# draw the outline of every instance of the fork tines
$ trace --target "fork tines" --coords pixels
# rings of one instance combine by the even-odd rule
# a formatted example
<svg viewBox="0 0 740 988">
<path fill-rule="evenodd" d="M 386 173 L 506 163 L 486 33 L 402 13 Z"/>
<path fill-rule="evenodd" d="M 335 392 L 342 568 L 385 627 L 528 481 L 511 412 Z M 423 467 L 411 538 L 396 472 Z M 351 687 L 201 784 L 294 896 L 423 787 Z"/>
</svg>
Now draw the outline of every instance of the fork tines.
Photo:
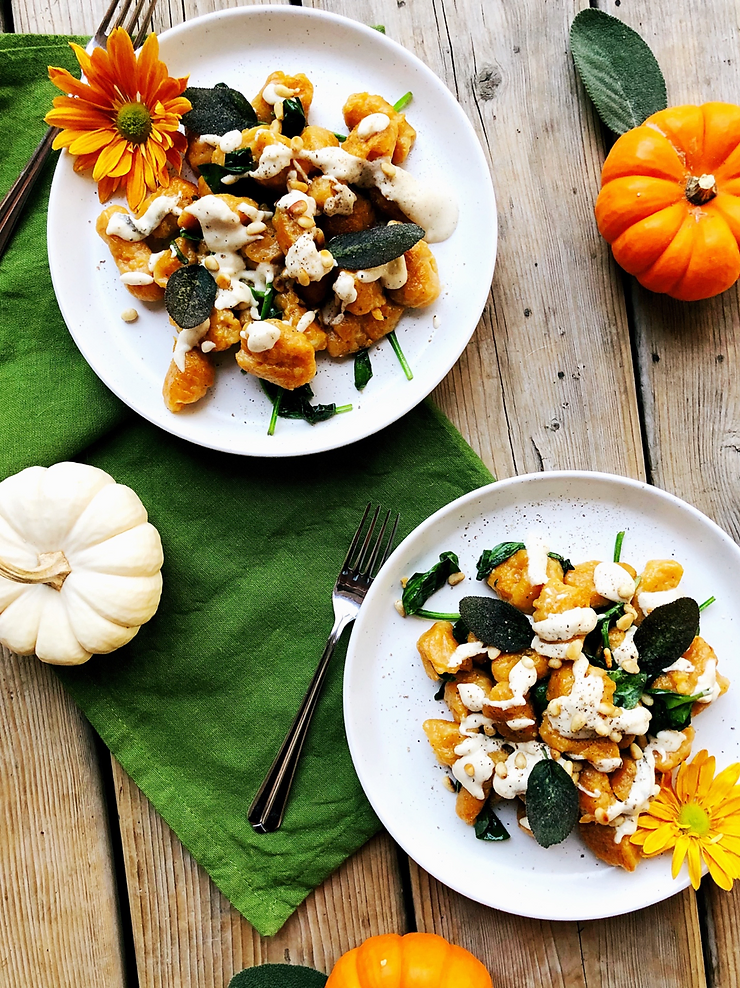
<svg viewBox="0 0 740 988">
<path fill-rule="evenodd" d="M 390 555 L 400 519 L 400 514 L 395 515 L 387 541 L 385 535 L 393 512 L 387 510 L 376 538 L 372 540 L 381 511 L 381 506 L 376 507 L 363 540 L 363 529 L 373 506 L 369 503 L 366 508 L 346 556 L 343 567 L 355 570 L 364 576 L 374 577 Z"/>
</svg>

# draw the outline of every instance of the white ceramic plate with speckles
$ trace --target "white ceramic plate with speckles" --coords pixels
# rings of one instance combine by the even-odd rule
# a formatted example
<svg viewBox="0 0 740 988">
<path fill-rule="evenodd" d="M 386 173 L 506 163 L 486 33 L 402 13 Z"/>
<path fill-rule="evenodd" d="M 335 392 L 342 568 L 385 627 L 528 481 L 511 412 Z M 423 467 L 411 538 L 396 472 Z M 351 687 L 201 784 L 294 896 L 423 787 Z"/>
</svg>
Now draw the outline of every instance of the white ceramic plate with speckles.
<svg viewBox="0 0 740 988">
<path fill-rule="evenodd" d="M 670 876 L 671 853 L 641 862 L 633 874 L 598 861 L 574 832 L 564 843 L 545 850 L 517 826 L 513 800 L 496 808 L 512 839 L 499 843 L 483 842 L 455 815 L 455 798 L 442 782 L 449 771 L 438 764 L 421 726 L 426 718 L 452 719 L 444 702 L 433 700 L 436 689 L 424 672 L 414 643 L 430 622 L 398 615 L 393 604 L 401 595 L 400 578 L 428 569 L 445 549 L 457 552 L 466 579 L 456 587 L 443 587 L 426 606 L 455 613 L 460 597 L 489 591 L 475 580 L 476 562 L 483 550 L 503 541 L 521 541 L 530 528 L 547 532 L 550 549 L 574 560 L 611 559 L 617 531 L 626 531 L 621 557 L 640 571 L 649 558 L 676 558 L 685 568 L 681 588 L 700 602 L 714 595 L 717 601 L 702 613 L 701 634 L 717 651 L 719 669 L 731 679 L 730 691 L 695 718 L 694 753 L 705 747 L 717 758 L 718 769 L 740 759 L 740 721 L 737 698 L 740 687 L 740 659 L 736 656 L 740 622 L 735 603 L 740 575 L 740 548 L 719 527 L 690 505 L 654 487 L 628 479 L 599 473 L 556 472 L 524 476 L 492 484 L 461 498 L 434 514 L 399 545 L 372 586 L 352 633 L 344 677 L 344 713 L 348 741 L 358 776 L 379 818 L 405 851 L 438 880 L 475 901 L 515 914 L 549 920 L 588 920 L 629 912 L 667 898 L 690 884 L 685 866 L 675 882 Z"/>
<path fill-rule="evenodd" d="M 342 107 L 348 95 L 361 90 L 384 94 L 392 103 L 410 90 L 415 95 L 406 115 L 419 134 L 406 166 L 419 179 L 451 185 L 459 195 L 460 219 L 454 235 L 433 247 L 443 284 L 442 296 L 431 307 L 405 313 L 396 333 L 415 375 L 407 381 L 387 339 L 371 350 L 374 376 L 362 393 L 354 388 L 352 358 L 335 361 L 319 353 L 319 369 L 312 385 L 317 401 L 353 405 L 353 410 L 312 427 L 303 421 L 280 419 L 274 437 L 267 436 L 271 407 L 256 378 L 241 374 L 231 352 L 218 356 L 216 385 L 204 399 L 178 415 L 167 411 L 160 391 L 171 358 L 173 333 L 162 304 L 139 303 L 124 289 L 111 256 L 93 227 L 101 209 L 91 177 L 74 174 L 71 157 L 64 151 L 56 171 L 49 205 L 48 244 L 53 284 L 68 328 L 89 364 L 107 386 L 134 410 L 167 431 L 195 443 L 233 453 L 260 456 L 301 455 L 340 447 L 369 435 L 396 421 L 428 395 L 457 361 L 478 323 L 490 288 L 496 252 L 497 212 L 488 167 L 473 128 L 449 90 L 418 58 L 383 34 L 356 22 L 329 13 L 287 5 L 233 8 L 187 22 L 160 36 L 161 55 L 172 75 L 189 75 L 192 85 L 207 86 L 223 81 L 250 97 L 257 93 L 270 71 L 305 72 L 316 86 L 310 122 L 343 132 Z M 134 304 L 140 314 L 137 323 L 123 323 L 120 313 Z"/>
</svg>

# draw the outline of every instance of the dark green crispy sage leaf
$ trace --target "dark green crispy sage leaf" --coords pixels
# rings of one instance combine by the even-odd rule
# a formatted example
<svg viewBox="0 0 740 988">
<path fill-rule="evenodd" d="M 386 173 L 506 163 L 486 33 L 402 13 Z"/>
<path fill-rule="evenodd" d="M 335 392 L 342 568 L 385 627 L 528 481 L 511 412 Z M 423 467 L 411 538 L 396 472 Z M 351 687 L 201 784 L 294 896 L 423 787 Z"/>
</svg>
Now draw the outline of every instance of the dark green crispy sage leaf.
<svg viewBox="0 0 740 988">
<path fill-rule="evenodd" d="M 454 552 L 447 551 L 440 554 L 439 561 L 432 566 L 428 571 L 415 573 L 408 581 L 402 595 L 402 605 L 407 615 L 411 615 L 422 609 L 427 599 L 444 585 L 449 576 L 460 571 L 459 559 Z"/>
<path fill-rule="evenodd" d="M 617 685 L 612 699 L 613 705 L 627 709 L 634 709 L 645 691 L 647 680 L 647 674 L 643 673 L 630 674 L 621 669 L 613 669 L 607 674 Z"/>
<path fill-rule="evenodd" d="M 690 646 L 699 629 L 699 608 L 696 601 L 687 596 L 657 607 L 649 614 L 638 628 L 633 639 L 638 652 L 640 669 L 648 675 L 648 680 L 652 679 L 682 656 Z"/>
<path fill-rule="evenodd" d="M 348 270 L 357 270 L 373 268 L 387 263 L 399 257 L 421 240 L 426 235 L 422 228 L 412 223 L 395 223 L 388 226 L 379 227 L 338 235 L 329 240 L 326 246 L 336 261 L 339 267 Z"/>
<path fill-rule="evenodd" d="M 642 124 L 650 115 L 667 107 L 666 84 L 660 68 L 652 52 L 644 40 L 633 30 L 617 18 L 595 8 L 586 8 L 576 15 L 570 29 L 570 46 L 576 67 L 586 90 L 605 125 L 617 135 Z"/>
<path fill-rule="evenodd" d="M 462 619 L 479 641 L 488 646 L 494 646 L 507 653 L 519 652 L 529 647 L 533 638 L 532 628 L 525 615 L 512 605 L 500 599 L 489 597 L 468 596 L 460 599 L 459 608 Z"/>
<path fill-rule="evenodd" d="M 651 715 L 649 730 L 650 735 L 655 736 L 662 730 L 676 730 L 680 731 L 691 724 L 693 703 L 702 698 L 703 694 L 688 696 L 671 691 L 652 689 L 647 692 L 653 699 L 653 705 L 650 709 Z"/>
<path fill-rule="evenodd" d="M 165 291 L 164 300 L 166 310 L 176 324 L 183 329 L 192 328 L 201 324 L 209 317 L 215 301 L 217 292 L 217 285 L 211 273 L 202 265 L 189 265 L 178 269 L 170 276 Z"/>
<path fill-rule="evenodd" d="M 477 571 L 476 578 L 479 580 L 485 580 L 491 574 L 492 570 L 503 563 L 518 551 L 525 548 L 524 542 L 501 542 L 492 549 L 488 549 L 484 550 L 477 562 Z"/>
<path fill-rule="evenodd" d="M 373 376 L 373 372 L 369 352 L 366 348 L 357 352 L 354 358 L 354 383 L 357 390 L 363 390 Z"/>
<path fill-rule="evenodd" d="M 529 776 L 526 794 L 526 805 L 528 822 L 537 842 L 544 847 L 560 843 L 570 834 L 577 821 L 579 814 L 579 799 L 576 787 L 569 775 L 555 760 L 545 759 L 536 763 Z"/>
<path fill-rule="evenodd" d="M 476 837 L 477 839 L 487 841 L 502 841 L 511 838 L 505 827 L 496 814 L 489 801 L 486 803 L 476 819 L 474 826 Z"/>
<path fill-rule="evenodd" d="M 258 124 L 257 116 L 251 104 L 242 94 L 223 83 L 219 83 L 212 88 L 188 87 L 183 94 L 191 103 L 192 109 L 183 115 L 182 120 L 184 127 L 198 135 L 211 134 L 222 136 L 230 131 L 250 129 Z"/>
<path fill-rule="evenodd" d="M 306 126 L 306 118 L 303 106 L 299 97 L 286 98 L 283 102 L 283 109 L 282 132 L 283 136 L 290 138 L 300 135 Z"/>
</svg>

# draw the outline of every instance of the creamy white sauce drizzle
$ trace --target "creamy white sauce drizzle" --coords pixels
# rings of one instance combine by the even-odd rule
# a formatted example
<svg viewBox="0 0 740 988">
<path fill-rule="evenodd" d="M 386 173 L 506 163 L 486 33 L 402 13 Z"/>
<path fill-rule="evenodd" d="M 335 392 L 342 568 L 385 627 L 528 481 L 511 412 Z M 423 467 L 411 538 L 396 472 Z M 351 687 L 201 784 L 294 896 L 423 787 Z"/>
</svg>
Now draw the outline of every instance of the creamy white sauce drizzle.
<svg viewBox="0 0 740 988">
<path fill-rule="evenodd" d="M 390 118 L 385 114 L 380 112 L 370 114 L 361 120 L 356 129 L 356 133 L 362 139 L 368 138 L 384 131 L 390 126 Z"/>
<path fill-rule="evenodd" d="M 532 586 L 544 585 L 548 579 L 547 571 L 548 547 L 542 534 L 535 531 L 531 531 L 526 534 L 524 541 L 528 559 L 527 579 Z"/>
<path fill-rule="evenodd" d="M 493 774 L 493 790 L 503 798 L 510 799 L 525 794 L 530 774 L 535 765 L 547 757 L 547 746 L 538 741 L 516 743 L 513 750 L 505 762 L 507 773 L 506 778 L 501 778 L 498 774 Z M 520 768 L 516 766 L 517 755 L 524 754 L 525 760 L 525 766 Z"/>
<path fill-rule="evenodd" d="M 281 335 L 281 329 L 272 323 L 265 321 L 257 321 L 249 324 L 243 332 L 247 332 L 247 346 L 250 351 L 254 353 L 260 353 L 271 349 L 274 347 Z"/>
<path fill-rule="evenodd" d="M 519 660 L 512 668 L 509 674 L 508 684 L 513 694 L 511 698 L 503 700 L 489 700 L 488 705 L 503 710 L 522 705 L 526 702 L 526 695 L 529 690 L 537 681 L 537 671 L 530 658 L 531 665 L 525 665 L 523 660 Z"/>
<path fill-rule="evenodd" d="M 356 194 L 346 185 L 329 176 L 332 184 L 333 195 L 326 199 L 323 209 L 324 214 L 328 216 L 341 215 L 350 215 L 353 211 L 357 198 Z"/>
<path fill-rule="evenodd" d="M 714 659 L 709 659 L 706 663 L 705 668 L 697 680 L 694 692 L 705 694 L 697 701 L 704 704 L 712 702 L 718 698 L 720 694 L 720 686 L 717 680 L 716 674 L 717 670 L 717 661 Z"/>
<path fill-rule="evenodd" d="M 618 563 L 612 562 L 601 562 L 594 568 L 594 584 L 597 593 L 611 601 L 625 603 L 631 600 L 634 595 L 636 587 L 635 582 L 628 572 Z"/>
<path fill-rule="evenodd" d="M 328 273 L 314 241 L 312 233 L 305 233 L 299 237 L 290 248 L 285 259 L 285 267 L 289 276 L 297 279 L 302 269 L 306 273 L 311 281 L 319 281 Z"/>
<path fill-rule="evenodd" d="M 290 146 L 278 143 L 266 145 L 261 154 L 258 167 L 250 173 L 250 177 L 258 181 L 273 178 L 279 175 L 284 169 L 289 168 L 292 162 L 293 152 Z M 302 156 L 306 156 L 306 152 L 302 152 Z"/>
<path fill-rule="evenodd" d="M 357 298 L 357 291 L 355 285 L 355 280 L 353 274 L 347 271 L 341 270 L 334 283 L 333 288 L 335 294 L 340 301 L 345 305 L 353 303 Z"/>
<path fill-rule="evenodd" d="M 532 650 L 539 654 L 549 658 L 566 659 L 568 651 L 572 644 L 572 641 L 556 642 L 547 642 L 542 640 L 539 636 L 535 636 L 530 646 Z"/>
<path fill-rule="evenodd" d="M 116 212 L 110 217 L 106 230 L 106 236 L 116 236 L 128 242 L 139 242 L 151 234 L 167 215 L 171 214 L 178 215 L 183 211 L 179 208 L 179 196 L 159 196 L 153 200 L 142 217 L 138 219 L 126 212 Z"/>
<path fill-rule="evenodd" d="M 298 190 L 293 190 L 280 198 L 275 205 L 276 209 L 281 208 L 288 211 L 292 206 L 299 202 L 305 203 L 306 208 L 302 216 L 315 217 L 317 205 L 314 198 Z"/>
<path fill-rule="evenodd" d="M 597 623 L 597 614 L 591 607 L 584 608 L 578 607 L 569 609 L 561 613 L 552 614 L 543 620 L 533 622 L 533 630 L 538 637 L 547 641 L 562 641 L 587 634 L 595 628 Z"/>
<path fill-rule="evenodd" d="M 471 643 L 465 643 L 458 645 L 447 661 L 446 672 L 451 673 L 458 671 L 463 661 L 474 656 L 485 653 L 485 646 L 481 643 L 476 641 Z"/>
<path fill-rule="evenodd" d="M 369 283 L 379 280 L 386 289 L 391 290 L 398 289 L 404 286 L 408 280 L 407 267 L 404 255 L 402 255 L 384 264 L 370 269 L 358 270 L 355 274 L 356 279 L 362 283 Z"/>
<path fill-rule="evenodd" d="M 651 613 L 655 608 L 671 602 L 685 595 L 678 586 L 667 590 L 651 592 L 643 591 L 637 594 L 637 601 L 638 605 L 645 615 Z"/>
<path fill-rule="evenodd" d="M 452 774 L 471 795 L 478 799 L 484 799 L 482 784 L 490 779 L 494 771 L 494 764 L 488 755 L 503 748 L 503 740 L 490 737 L 484 734 L 472 734 L 455 747 L 454 752 L 458 755 L 458 759 L 451 767 Z M 473 775 L 468 774 L 466 766 L 472 766 Z"/>
<path fill-rule="evenodd" d="M 480 712 L 473 712 L 461 720 L 459 727 L 460 733 L 467 736 L 477 733 L 480 727 L 484 727 L 493 728 L 493 720 Z"/>
<path fill-rule="evenodd" d="M 611 650 L 613 660 L 621 668 L 625 662 L 638 661 L 639 657 L 638 650 L 634 643 L 634 637 L 637 630 L 637 626 L 633 625 L 624 633 L 624 637 L 621 643 Z"/>
<path fill-rule="evenodd" d="M 178 335 L 175 348 L 173 354 L 173 359 L 179 370 L 184 373 L 185 369 L 185 354 L 199 343 L 208 332 L 210 327 L 210 319 L 206 319 L 203 323 L 195 327 L 185 329 L 181 329 Z"/>
<path fill-rule="evenodd" d="M 313 323 L 316 317 L 316 310 L 310 310 L 305 313 L 301 317 L 296 326 L 296 330 L 299 332 L 304 333 L 309 326 Z"/>
<path fill-rule="evenodd" d="M 457 686 L 459 695 L 463 703 L 468 710 L 474 712 L 481 712 L 484 704 L 488 701 L 488 694 L 480 685 L 473 683 L 462 683 Z"/>
<path fill-rule="evenodd" d="M 523 717 L 510 720 L 512 721 L 507 721 L 507 725 L 511 730 L 516 731 L 522 730 L 535 724 L 536 721 L 529 718 Z"/>
<path fill-rule="evenodd" d="M 665 673 L 676 671 L 686 673 L 691 673 L 695 671 L 695 666 L 691 661 L 682 656 L 671 665 L 667 667 L 662 671 Z"/>
<path fill-rule="evenodd" d="M 193 216 L 200 224 L 204 240 L 208 249 L 213 252 L 235 252 L 248 243 L 249 236 L 237 213 L 222 199 L 214 195 L 207 195 L 188 206 L 185 211 Z"/>
</svg>

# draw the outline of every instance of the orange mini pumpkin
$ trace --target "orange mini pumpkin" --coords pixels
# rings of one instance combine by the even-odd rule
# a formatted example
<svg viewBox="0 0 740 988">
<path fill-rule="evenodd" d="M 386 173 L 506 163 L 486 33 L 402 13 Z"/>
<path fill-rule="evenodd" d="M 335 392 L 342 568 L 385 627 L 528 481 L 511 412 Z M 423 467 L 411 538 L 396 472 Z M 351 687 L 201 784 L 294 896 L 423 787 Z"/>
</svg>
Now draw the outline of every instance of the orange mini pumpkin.
<svg viewBox="0 0 740 988">
<path fill-rule="evenodd" d="M 625 133 L 616 142 L 606 160 L 602 172 L 602 186 L 595 208 L 599 231 L 612 246 L 615 260 L 647 288 L 686 301 L 708 298 L 727 289 L 740 277 L 740 106 L 716 102 L 697 106 L 689 105 L 669 108 L 653 114 L 640 126 Z"/>
<path fill-rule="evenodd" d="M 412 933 L 404 935 L 386 934 L 372 937 L 339 958 L 330 975 L 325 988 L 493 988 L 490 975 L 482 963 L 464 948 L 451 944 L 439 935 L 426 933 Z"/>
</svg>

